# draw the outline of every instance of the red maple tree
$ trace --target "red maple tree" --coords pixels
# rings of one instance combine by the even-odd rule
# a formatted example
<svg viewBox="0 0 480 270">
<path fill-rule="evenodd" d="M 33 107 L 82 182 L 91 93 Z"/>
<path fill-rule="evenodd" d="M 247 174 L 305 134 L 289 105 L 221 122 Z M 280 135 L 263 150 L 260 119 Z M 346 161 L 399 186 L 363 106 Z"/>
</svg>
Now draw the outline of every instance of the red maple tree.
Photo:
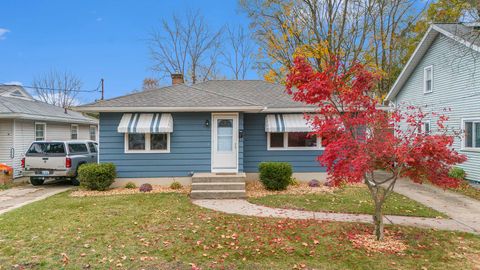
<svg viewBox="0 0 480 270">
<path fill-rule="evenodd" d="M 334 60 L 321 71 L 314 70 L 305 58 L 296 58 L 287 78 L 287 90 L 296 101 L 318 106 L 316 115 L 306 115 L 314 129 L 313 133 L 322 138 L 326 146 L 322 155 L 318 157 L 319 163 L 327 168 L 328 180 L 333 185 L 364 182 L 370 191 L 375 207 L 373 218 L 375 227 L 374 231 L 377 240 L 383 239 L 383 219 L 382 210 L 384 202 L 391 193 L 398 179 L 405 177 L 419 183 L 426 181 L 444 187 L 456 187 L 460 181 L 447 175 L 452 165 L 466 161 L 466 157 L 458 153 L 452 147 L 454 136 L 453 132 L 448 132 L 444 124 L 447 119 L 444 115 L 422 112 L 421 108 L 410 107 L 383 108 L 372 94 L 380 75 L 361 64 L 354 64 L 348 68 L 338 61 Z M 418 131 L 426 117 L 437 118 L 437 129 L 433 132 Z"/>
</svg>

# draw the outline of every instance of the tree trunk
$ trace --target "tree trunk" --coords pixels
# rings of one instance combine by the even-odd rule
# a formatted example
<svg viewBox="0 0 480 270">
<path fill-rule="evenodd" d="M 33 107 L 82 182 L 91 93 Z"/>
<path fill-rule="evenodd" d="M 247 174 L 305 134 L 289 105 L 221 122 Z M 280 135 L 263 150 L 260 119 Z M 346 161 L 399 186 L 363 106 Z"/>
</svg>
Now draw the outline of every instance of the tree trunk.
<svg viewBox="0 0 480 270">
<path fill-rule="evenodd" d="M 377 198 L 373 201 L 375 201 L 375 211 L 373 216 L 374 226 L 374 233 L 377 241 L 379 241 L 383 240 L 384 236 L 384 227 L 383 216 L 382 212 L 383 200 L 379 198 Z"/>
</svg>

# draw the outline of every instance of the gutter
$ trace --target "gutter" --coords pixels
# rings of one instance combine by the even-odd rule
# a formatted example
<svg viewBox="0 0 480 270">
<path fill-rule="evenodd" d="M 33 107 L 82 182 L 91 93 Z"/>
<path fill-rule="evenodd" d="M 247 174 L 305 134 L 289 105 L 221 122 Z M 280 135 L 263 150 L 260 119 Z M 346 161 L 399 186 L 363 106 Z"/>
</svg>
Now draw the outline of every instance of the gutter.
<svg viewBox="0 0 480 270">
<path fill-rule="evenodd" d="M 84 120 L 71 118 L 71 119 L 66 118 L 56 117 L 37 115 L 22 114 L 18 113 L 15 113 L 11 114 L 0 114 L 0 119 L 17 119 L 34 120 L 43 121 L 60 122 L 64 123 L 85 124 L 97 124 L 100 122 L 99 121 L 95 119 L 90 120 Z"/>
</svg>

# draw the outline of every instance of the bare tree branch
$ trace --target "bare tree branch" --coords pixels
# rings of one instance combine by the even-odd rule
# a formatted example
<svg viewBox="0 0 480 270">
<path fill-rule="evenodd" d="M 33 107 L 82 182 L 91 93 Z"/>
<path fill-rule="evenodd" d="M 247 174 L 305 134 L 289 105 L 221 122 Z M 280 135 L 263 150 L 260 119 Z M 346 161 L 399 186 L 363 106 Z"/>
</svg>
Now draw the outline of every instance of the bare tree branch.
<svg viewBox="0 0 480 270">
<path fill-rule="evenodd" d="M 36 98 L 46 103 L 65 108 L 68 108 L 77 104 L 77 96 L 83 84 L 81 80 L 73 74 L 66 71 L 59 71 L 53 70 L 34 79 L 32 83 Z"/>
</svg>

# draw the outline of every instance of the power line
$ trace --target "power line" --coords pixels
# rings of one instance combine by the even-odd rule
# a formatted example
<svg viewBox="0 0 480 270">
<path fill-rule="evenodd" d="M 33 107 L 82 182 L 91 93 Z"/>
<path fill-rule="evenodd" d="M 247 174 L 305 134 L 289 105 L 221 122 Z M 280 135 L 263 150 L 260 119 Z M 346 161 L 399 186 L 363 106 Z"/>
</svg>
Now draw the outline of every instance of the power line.
<svg viewBox="0 0 480 270">
<path fill-rule="evenodd" d="M 64 89 L 56 88 L 44 87 L 34 86 L 22 85 L 18 85 L 24 88 L 35 89 L 48 90 L 52 91 L 69 92 L 79 92 L 88 93 L 97 92 L 101 92 L 100 87 L 101 87 L 101 83 L 100 81 L 96 88 L 91 90 L 79 89 Z M 0 86 L 10 86 L 12 85 L 4 84 L 0 84 Z"/>
</svg>

